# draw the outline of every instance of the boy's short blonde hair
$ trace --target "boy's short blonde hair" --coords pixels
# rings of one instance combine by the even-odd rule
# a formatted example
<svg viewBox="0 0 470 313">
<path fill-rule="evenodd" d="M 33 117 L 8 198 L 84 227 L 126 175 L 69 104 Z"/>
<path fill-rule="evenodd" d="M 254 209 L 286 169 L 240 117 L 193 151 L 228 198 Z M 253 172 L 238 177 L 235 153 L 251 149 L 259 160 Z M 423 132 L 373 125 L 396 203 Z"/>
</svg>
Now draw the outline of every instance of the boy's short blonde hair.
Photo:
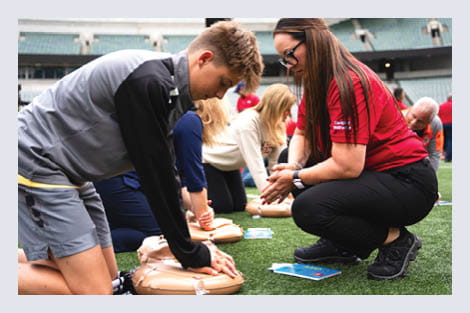
<svg viewBox="0 0 470 313">
<path fill-rule="evenodd" d="M 240 24 L 233 21 L 219 21 L 204 31 L 193 40 L 188 47 L 188 52 L 193 52 L 204 49 L 211 50 L 215 55 L 215 64 L 220 65 L 226 65 L 232 73 L 239 77 L 243 81 L 248 92 L 252 92 L 258 88 L 263 70 L 264 66 L 255 35 L 250 31 L 243 29 Z"/>
</svg>

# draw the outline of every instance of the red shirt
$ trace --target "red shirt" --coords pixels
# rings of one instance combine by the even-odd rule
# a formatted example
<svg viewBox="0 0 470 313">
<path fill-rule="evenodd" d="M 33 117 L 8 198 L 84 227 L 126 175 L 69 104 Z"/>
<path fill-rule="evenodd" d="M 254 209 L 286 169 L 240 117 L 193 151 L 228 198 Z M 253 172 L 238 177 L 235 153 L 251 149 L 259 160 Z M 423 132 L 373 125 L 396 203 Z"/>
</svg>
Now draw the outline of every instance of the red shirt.
<svg viewBox="0 0 470 313">
<path fill-rule="evenodd" d="M 294 134 L 296 127 L 296 122 L 292 119 L 288 119 L 287 123 L 286 124 L 286 135 L 288 136 L 292 136 Z"/>
<path fill-rule="evenodd" d="M 249 94 L 244 97 L 240 96 L 237 102 L 237 111 L 240 112 L 246 109 L 254 106 L 258 104 L 259 102 L 259 97 L 255 94 Z"/>
<path fill-rule="evenodd" d="M 401 101 L 397 100 L 398 105 L 400 110 L 406 110 L 407 108 L 407 106 Z"/>
<path fill-rule="evenodd" d="M 365 170 L 380 171 L 409 164 L 425 158 L 428 154 L 421 141 L 417 135 L 409 129 L 400 111 L 396 108 L 393 97 L 382 83 L 377 75 L 364 65 L 361 65 L 369 77 L 372 96 L 369 100 L 370 120 L 369 122 L 364 95 L 360 80 L 354 73 L 350 72 L 353 82 L 357 104 L 358 120 L 358 127 L 356 131 L 357 143 L 367 145 L 365 164 Z M 351 127 L 342 112 L 338 87 L 335 79 L 330 83 L 327 93 L 327 103 L 330 120 L 330 137 L 333 143 L 347 143 L 346 127 Z M 305 102 L 303 98 L 298 109 L 297 127 L 305 131 Z M 350 141 L 354 140 L 352 130 Z"/>
<path fill-rule="evenodd" d="M 439 112 L 438 114 L 443 124 L 452 124 L 452 100 L 450 99 L 440 105 Z"/>
</svg>

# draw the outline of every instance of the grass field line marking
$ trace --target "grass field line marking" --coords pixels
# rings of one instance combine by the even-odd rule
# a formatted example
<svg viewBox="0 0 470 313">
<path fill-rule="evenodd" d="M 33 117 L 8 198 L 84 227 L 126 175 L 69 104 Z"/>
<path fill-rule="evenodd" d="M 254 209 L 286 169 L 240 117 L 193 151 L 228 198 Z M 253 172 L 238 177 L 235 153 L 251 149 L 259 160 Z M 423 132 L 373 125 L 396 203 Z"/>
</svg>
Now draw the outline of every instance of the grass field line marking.
<svg viewBox="0 0 470 313">
<path fill-rule="evenodd" d="M 247 194 L 247 198 L 257 198 L 258 196 L 259 195 L 253 194 Z"/>
</svg>

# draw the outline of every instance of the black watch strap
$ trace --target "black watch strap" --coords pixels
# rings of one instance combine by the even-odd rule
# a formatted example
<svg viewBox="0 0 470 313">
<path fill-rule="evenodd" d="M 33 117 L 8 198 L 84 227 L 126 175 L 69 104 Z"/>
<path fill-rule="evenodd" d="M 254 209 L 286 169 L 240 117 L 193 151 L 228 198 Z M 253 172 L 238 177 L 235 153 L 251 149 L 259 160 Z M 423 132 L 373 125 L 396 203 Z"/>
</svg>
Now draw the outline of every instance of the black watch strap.
<svg viewBox="0 0 470 313">
<path fill-rule="evenodd" d="M 305 187 L 305 186 L 299 176 L 299 170 L 295 170 L 293 174 L 293 182 L 294 186 L 298 189 L 304 189 Z"/>
</svg>

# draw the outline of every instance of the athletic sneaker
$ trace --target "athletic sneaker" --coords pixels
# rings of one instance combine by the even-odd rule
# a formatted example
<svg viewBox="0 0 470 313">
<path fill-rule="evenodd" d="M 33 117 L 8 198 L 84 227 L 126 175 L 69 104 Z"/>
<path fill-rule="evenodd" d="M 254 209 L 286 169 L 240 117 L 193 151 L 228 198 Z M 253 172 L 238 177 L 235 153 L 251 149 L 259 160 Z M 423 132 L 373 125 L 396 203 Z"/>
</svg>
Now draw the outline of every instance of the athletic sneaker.
<svg viewBox="0 0 470 313">
<path fill-rule="evenodd" d="M 373 264 L 368 267 L 368 278 L 375 280 L 388 280 L 397 279 L 405 276 L 408 268 L 409 262 L 415 260 L 418 253 L 418 249 L 420 249 L 422 245 L 420 238 L 407 230 L 403 227 L 400 231 L 400 236 L 396 240 L 389 244 L 381 247 L 377 256 Z"/>
<path fill-rule="evenodd" d="M 294 254 L 294 258 L 297 263 L 301 263 L 314 264 L 318 263 L 325 264 L 330 264 L 335 263 L 351 265 L 356 264 L 361 260 L 356 255 L 338 247 L 334 245 L 331 241 L 324 238 L 320 238 L 316 243 L 310 246 L 306 247 L 302 247 L 296 248 Z"/>
<path fill-rule="evenodd" d="M 113 281 L 113 294 L 116 295 L 132 295 L 136 294 L 132 281 L 133 271 L 120 271 L 118 277 L 118 278 Z"/>
</svg>

